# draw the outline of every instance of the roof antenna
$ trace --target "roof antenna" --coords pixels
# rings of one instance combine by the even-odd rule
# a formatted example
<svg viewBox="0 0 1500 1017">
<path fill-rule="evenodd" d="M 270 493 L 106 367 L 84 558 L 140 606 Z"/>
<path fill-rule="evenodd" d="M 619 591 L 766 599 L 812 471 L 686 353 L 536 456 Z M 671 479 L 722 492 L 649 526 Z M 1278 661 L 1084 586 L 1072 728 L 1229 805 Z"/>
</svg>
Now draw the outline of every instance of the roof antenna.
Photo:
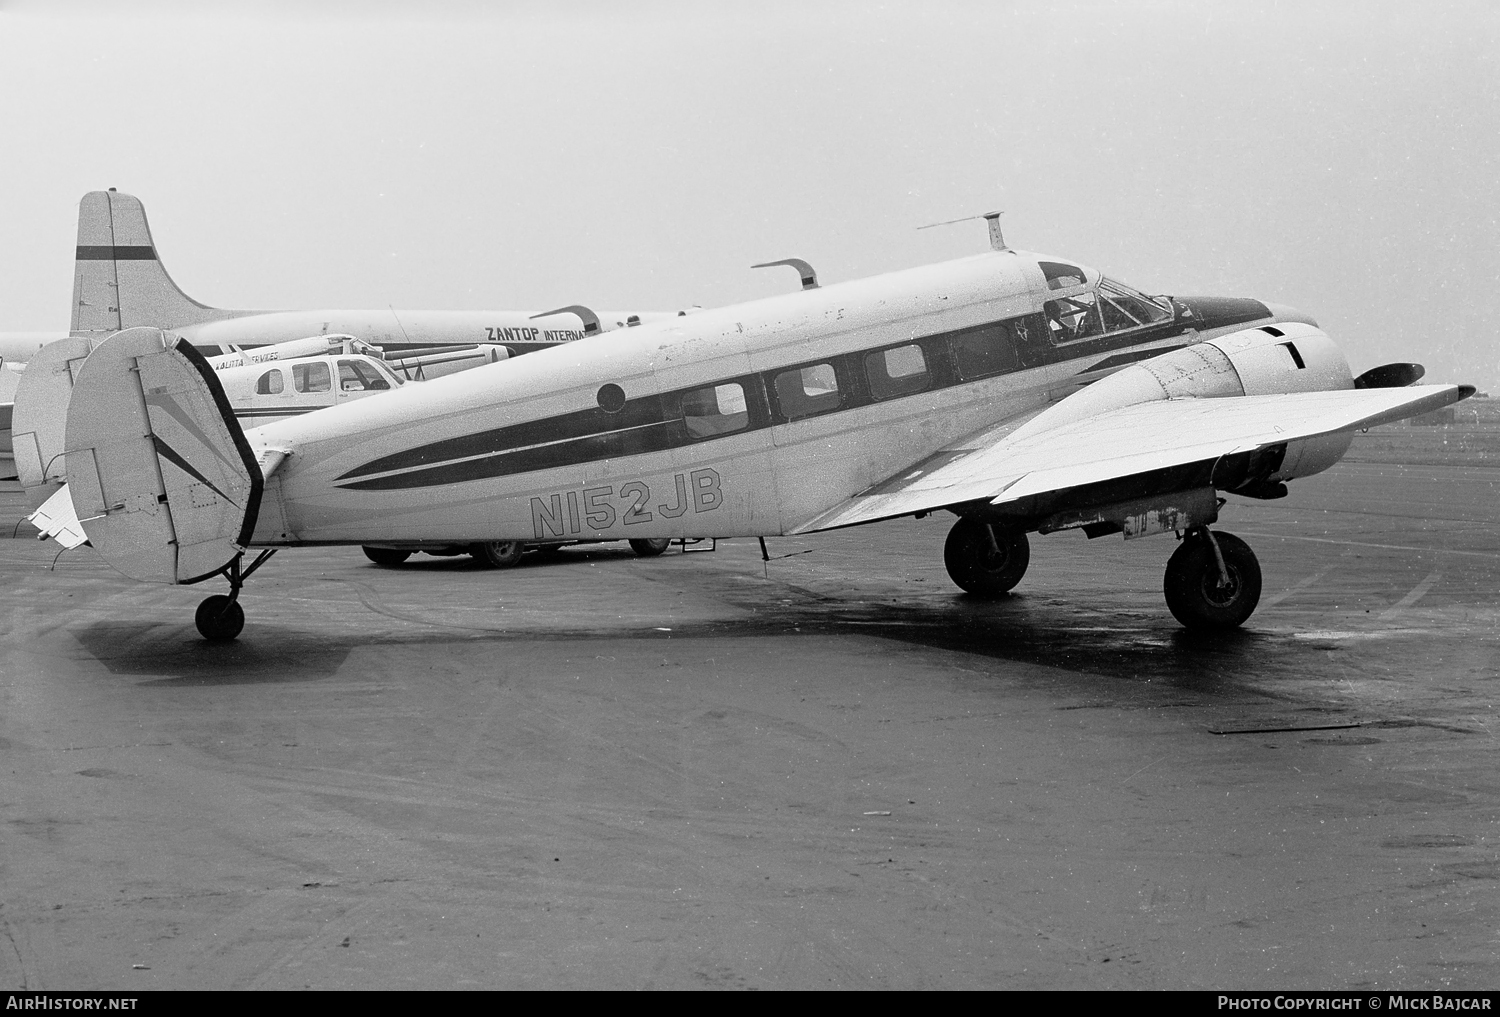
<svg viewBox="0 0 1500 1017">
<path fill-rule="evenodd" d="M 790 266 L 797 270 L 801 278 L 802 289 L 807 290 L 819 287 L 816 272 L 808 262 L 795 258 L 790 258 L 752 265 L 751 268 L 758 268 L 782 266 Z"/>
<path fill-rule="evenodd" d="M 1002 211 L 993 211 L 985 213 L 921 226 L 917 229 L 925 229 L 962 222 L 983 219 L 987 222 L 991 248 L 996 251 L 1005 251 L 1010 250 L 1004 241 L 999 222 Z"/>
</svg>

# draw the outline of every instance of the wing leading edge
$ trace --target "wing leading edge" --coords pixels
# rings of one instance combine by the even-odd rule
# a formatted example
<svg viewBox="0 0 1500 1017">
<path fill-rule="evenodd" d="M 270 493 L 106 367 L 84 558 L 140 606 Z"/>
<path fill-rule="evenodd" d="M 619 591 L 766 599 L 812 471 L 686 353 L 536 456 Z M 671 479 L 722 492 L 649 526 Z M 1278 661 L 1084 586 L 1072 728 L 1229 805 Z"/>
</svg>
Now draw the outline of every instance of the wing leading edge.
<svg viewBox="0 0 1500 1017">
<path fill-rule="evenodd" d="M 1430 385 L 1395 389 L 1345 390 L 1217 398 L 1182 398 L 1135 404 L 1012 438 L 1016 425 L 987 428 L 791 530 L 803 534 L 986 500 L 996 507 L 1032 496 L 1213 460 L 1226 456 L 1393 422 L 1457 402 L 1473 393 L 1473 386 Z"/>
</svg>

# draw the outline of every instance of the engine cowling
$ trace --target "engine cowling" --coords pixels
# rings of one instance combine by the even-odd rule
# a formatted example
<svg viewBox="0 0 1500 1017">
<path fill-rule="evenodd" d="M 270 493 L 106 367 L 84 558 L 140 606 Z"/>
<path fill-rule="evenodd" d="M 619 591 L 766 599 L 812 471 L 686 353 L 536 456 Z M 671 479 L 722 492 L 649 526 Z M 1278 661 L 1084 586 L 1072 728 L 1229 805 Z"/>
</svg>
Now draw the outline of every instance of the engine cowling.
<svg viewBox="0 0 1500 1017">
<path fill-rule="evenodd" d="M 1299 322 L 1251 328 L 1173 351 L 1124 368 L 1059 402 L 1013 433 L 1012 438 L 1037 433 L 1116 409 L 1145 402 L 1184 398 L 1215 398 L 1354 389 L 1354 378 L 1342 351 L 1320 328 Z M 1280 482 L 1321 472 L 1339 460 L 1353 439 L 1351 434 L 1338 434 L 1286 443 L 1284 453 L 1255 455 L 1238 476 L 1220 480 L 1220 487 L 1260 497 L 1278 497 Z"/>
</svg>

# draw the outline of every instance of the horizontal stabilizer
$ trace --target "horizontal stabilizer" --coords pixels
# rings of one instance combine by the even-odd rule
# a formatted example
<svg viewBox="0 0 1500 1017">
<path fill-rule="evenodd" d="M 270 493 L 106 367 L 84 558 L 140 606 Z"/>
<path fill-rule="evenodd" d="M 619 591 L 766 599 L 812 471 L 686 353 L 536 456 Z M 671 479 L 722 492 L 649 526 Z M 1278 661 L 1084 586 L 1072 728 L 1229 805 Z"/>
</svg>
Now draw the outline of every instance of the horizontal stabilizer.
<svg viewBox="0 0 1500 1017">
<path fill-rule="evenodd" d="M 121 331 L 98 346 L 79 370 L 67 419 L 67 481 L 78 517 L 90 542 L 111 566 L 137 580 L 188 584 L 215 574 L 243 550 L 255 526 L 263 484 L 261 471 L 214 373 L 189 343 L 159 329 L 142 327 Z"/>
<path fill-rule="evenodd" d="M 64 486 L 54 492 L 38 509 L 28 516 L 27 520 L 41 531 L 38 539 L 52 538 L 65 548 L 73 549 L 87 542 L 87 538 L 77 517 L 68 488 Z"/>
<path fill-rule="evenodd" d="M 1391 389 L 1344 390 L 1217 398 L 1185 398 L 1138 403 L 1071 421 L 1053 428 L 994 439 L 982 432 L 868 492 L 815 517 L 792 531 L 801 534 L 986 500 L 997 506 L 1023 498 L 1262 449 L 1292 441 L 1390 423 L 1455 402 L 1474 393 L 1470 386 L 1432 385 Z"/>
</svg>

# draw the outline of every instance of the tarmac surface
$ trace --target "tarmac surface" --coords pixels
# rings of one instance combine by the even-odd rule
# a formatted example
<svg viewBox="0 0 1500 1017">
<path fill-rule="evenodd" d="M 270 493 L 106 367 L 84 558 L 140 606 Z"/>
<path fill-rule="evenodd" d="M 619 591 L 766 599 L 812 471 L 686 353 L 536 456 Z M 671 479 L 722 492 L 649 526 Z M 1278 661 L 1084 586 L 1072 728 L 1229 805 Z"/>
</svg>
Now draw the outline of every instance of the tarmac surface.
<svg viewBox="0 0 1500 1017">
<path fill-rule="evenodd" d="M 1266 579 L 1261 607 L 1239 635 L 1195 639 L 1169 616 L 1160 587 L 1172 540 L 1034 536 L 1031 571 L 1012 597 L 983 603 L 959 594 L 940 564 L 947 516 L 769 542 L 768 564 L 752 539 L 642 561 L 617 545 L 570 549 L 498 572 L 431 557 L 380 569 L 353 548 L 282 552 L 247 584 L 242 639 L 217 647 L 197 638 L 191 612 L 219 583 L 171 589 L 128 582 L 86 549 L 65 554 L 26 536 L 0 544 L 0 985 L 7 989 L 320 988 L 1494 988 L 1500 980 L 1500 797 L 1494 700 L 1500 688 L 1500 461 L 1446 452 L 1449 428 L 1408 429 L 1395 442 L 1362 438 L 1347 461 L 1272 503 L 1232 499 L 1220 522 L 1258 551 Z M 0 498 L 4 534 L 24 510 L 13 484 Z"/>
</svg>

